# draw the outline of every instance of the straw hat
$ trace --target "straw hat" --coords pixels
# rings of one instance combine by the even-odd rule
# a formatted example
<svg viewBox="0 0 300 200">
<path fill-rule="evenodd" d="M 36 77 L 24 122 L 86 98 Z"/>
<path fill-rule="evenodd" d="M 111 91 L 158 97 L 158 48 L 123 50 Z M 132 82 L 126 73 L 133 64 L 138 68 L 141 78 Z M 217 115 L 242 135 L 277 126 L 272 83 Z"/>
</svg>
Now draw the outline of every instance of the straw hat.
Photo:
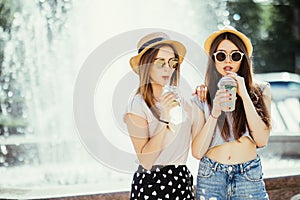
<svg viewBox="0 0 300 200">
<path fill-rule="evenodd" d="M 240 38 L 242 40 L 246 47 L 247 51 L 249 55 L 249 57 L 251 57 L 253 50 L 252 44 L 248 37 L 242 33 L 238 31 L 233 27 L 229 26 L 225 26 L 223 29 L 213 32 L 206 40 L 204 44 L 204 48 L 207 54 L 209 54 L 210 49 L 211 45 L 216 38 L 217 37 L 223 33 L 227 33 L 226 32 L 234 34 Z"/>
<path fill-rule="evenodd" d="M 138 55 L 135 56 L 130 59 L 130 64 L 132 68 L 135 73 L 138 73 L 139 61 L 143 54 L 150 48 L 155 46 L 159 44 L 169 44 L 173 46 L 176 50 L 178 53 L 179 57 L 179 61 L 181 64 L 183 60 L 186 53 L 186 49 L 184 45 L 177 41 L 173 40 L 172 41 L 168 35 L 162 32 L 155 32 L 145 36 L 141 39 L 140 40 L 137 45 Z"/>
</svg>

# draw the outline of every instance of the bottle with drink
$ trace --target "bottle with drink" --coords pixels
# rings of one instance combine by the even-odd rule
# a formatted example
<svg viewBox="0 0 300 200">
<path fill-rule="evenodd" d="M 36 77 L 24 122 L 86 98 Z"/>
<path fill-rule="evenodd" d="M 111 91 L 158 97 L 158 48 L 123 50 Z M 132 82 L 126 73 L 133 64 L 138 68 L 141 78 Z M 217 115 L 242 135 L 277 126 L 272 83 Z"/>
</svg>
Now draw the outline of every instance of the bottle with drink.
<svg viewBox="0 0 300 200">
<path fill-rule="evenodd" d="M 227 76 L 223 76 L 218 83 L 218 88 L 220 89 L 224 89 L 228 91 L 231 95 L 231 100 L 227 102 L 221 103 L 222 111 L 227 112 L 231 112 L 235 109 L 236 93 L 237 85 L 236 80 L 231 77 Z"/>
<path fill-rule="evenodd" d="M 163 91 L 162 95 L 167 94 L 165 93 L 171 92 L 178 96 L 178 97 L 175 101 L 179 103 L 179 105 L 175 107 L 170 110 L 170 122 L 172 122 L 174 124 L 178 124 L 184 121 L 186 117 L 186 114 L 184 110 L 183 111 L 183 106 L 180 104 L 182 103 L 180 97 L 179 90 L 177 86 L 166 85 L 163 87 Z"/>
</svg>

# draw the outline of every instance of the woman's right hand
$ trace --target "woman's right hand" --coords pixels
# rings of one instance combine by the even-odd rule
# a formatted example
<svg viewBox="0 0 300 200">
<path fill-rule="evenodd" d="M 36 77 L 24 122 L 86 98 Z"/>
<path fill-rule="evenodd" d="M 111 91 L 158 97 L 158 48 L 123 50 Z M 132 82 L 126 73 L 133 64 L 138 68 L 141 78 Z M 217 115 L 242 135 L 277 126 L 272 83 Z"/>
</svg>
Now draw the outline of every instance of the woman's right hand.
<svg viewBox="0 0 300 200">
<path fill-rule="evenodd" d="M 181 104 L 178 102 L 178 98 L 176 94 L 172 92 L 167 92 L 167 93 L 161 96 L 159 103 L 160 103 L 161 115 L 161 119 L 169 121 L 169 113 L 171 109 Z"/>
<path fill-rule="evenodd" d="M 213 108 L 211 112 L 212 115 L 217 118 L 218 117 L 221 115 L 222 109 L 221 104 L 226 102 L 230 101 L 231 96 L 230 95 L 226 90 L 217 90 L 215 97 L 213 100 Z"/>
</svg>

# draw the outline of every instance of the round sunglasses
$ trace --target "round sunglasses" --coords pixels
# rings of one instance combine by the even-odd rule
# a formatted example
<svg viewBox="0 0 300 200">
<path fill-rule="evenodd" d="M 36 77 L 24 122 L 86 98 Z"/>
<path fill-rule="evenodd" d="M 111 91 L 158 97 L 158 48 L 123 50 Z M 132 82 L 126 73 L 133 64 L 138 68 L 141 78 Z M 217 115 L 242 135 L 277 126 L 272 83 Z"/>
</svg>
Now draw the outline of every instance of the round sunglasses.
<svg viewBox="0 0 300 200">
<path fill-rule="evenodd" d="M 179 59 L 177 58 L 171 58 L 167 61 L 169 66 L 172 69 L 177 69 L 179 65 Z M 158 68 L 163 68 L 166 64 L 165 59 L 161 58 L 158 58 L 154 60 L 155 67 L 156 65 L 157 67 Z"/>
<path fill-rule="evenodd" d="M 219 62 L 224 62 L 227 58 L 227 56 L 229 56 L 231 61 L 236 62 L 238 62 L 242 60 L 244 53 L 243 53 L 239 51 L 234 51 L 229 54 L 224 51 L 218 51 L 213 54 L 215 56 L 215 60 Z"/>
</svg>

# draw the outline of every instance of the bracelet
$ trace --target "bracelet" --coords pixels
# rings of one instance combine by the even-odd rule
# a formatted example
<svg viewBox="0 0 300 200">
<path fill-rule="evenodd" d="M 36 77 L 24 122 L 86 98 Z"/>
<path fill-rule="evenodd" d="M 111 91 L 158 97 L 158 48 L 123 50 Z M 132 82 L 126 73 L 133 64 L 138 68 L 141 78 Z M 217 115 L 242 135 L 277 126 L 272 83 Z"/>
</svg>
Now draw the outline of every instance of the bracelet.
<svg viewBox="0 0 300 200">
<path fill-rule="evenodd" d="M 215 119 L 218 119 L 218 117 L 213 116 L 211 112 L 210 116 Z"/>
<path fill-rule="evenodd" d="M 164 123 L 168 125 L 169 123 L 170 122 L 166 121 L 159 119 L 159 121 Z"/>
</svg>

